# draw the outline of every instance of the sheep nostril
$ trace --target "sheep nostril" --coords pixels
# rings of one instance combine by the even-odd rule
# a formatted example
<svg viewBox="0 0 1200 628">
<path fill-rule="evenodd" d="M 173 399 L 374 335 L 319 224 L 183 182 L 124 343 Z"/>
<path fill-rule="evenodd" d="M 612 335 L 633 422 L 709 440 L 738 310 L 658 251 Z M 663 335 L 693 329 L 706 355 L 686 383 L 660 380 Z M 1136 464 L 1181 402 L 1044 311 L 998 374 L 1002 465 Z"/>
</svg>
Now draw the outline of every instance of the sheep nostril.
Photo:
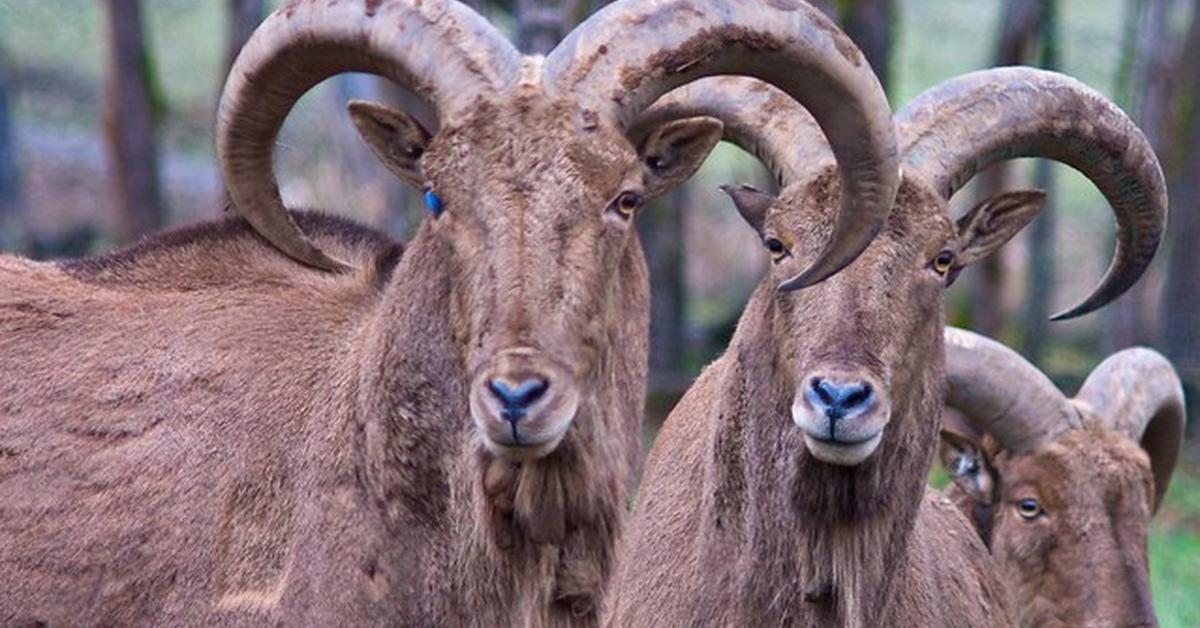
<svg viewBox="0 0 1200 628">
<path fill-rule="evenodd" d="M 824 411 L 827 415 L 841 417 L 851 412 L 868 409 L 874 401 L 873 388 L 870 383 L 864 382 L 837 383 L 815 376 L 810 382 L 814 404 L 819 410 Z"/>
<path fill-rule="evenodd" d="M 511 386 L 509 382 L 503 379 L 493 379 L 488 382 L 488 387 L 490 391 L 501 403 L 506 411 L 506 420 L 511 413 L 518 419 L 531 406 L 544 396 L 549 386 L 548 382 L 545 378 L 535 377 L 526 379 L 515 386 Z"/>
<path fill-rule="evenodd" d="M 811 381 L 811 388 L 821 402 L 826 405 L 831 405 L 835 403 L 836 399 L 833 388 L 826 381 L 819 377 L 814 377 Z"/>
<path fill-rule="evenodd" d="M 846 409 L 852 409 L 867 402 L 870 398 L 872 394 L 872 387 L 869 383 L 864 383 L 855 387 L 849 387 L 847 394 L 843 397 L 841 405 Z"/>
</svg>

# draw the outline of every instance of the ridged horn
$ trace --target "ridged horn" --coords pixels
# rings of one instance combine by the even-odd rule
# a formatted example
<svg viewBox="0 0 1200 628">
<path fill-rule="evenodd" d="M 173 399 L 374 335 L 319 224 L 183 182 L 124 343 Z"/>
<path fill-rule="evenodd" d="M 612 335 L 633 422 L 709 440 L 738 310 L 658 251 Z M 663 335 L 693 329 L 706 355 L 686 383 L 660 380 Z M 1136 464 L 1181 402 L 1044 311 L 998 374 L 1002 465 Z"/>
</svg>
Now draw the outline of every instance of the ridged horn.
<svg viewBox="0 0 1200 628">
<path fill-rule="evenodd" d="M 1074 167 L 1091 180 L 1110 202 L 1117 221 L 1116 247 L 1111 264 L 1098 286 L 1081 303 L 1052 317 L 1057 320 L 1079 316 L 1095 310 L 1117 298 L 1137 281 L 1149 264 L 1161 240 L 1166 221 L 1167 197 L 1162 171 L 1153 150 L 1134 122 L 1107 98 L 1076 80 L 1054 72 L 1025 67 L 1004 67 L 974 72 L 946 81 L 924 92 L 897 113 L 896 122 L 901 141 L 902 166 L 906 175 L 920 178 L 948 199 L 979 171 L 997 162 L 1020 157 L 1046 157 Z"/>
<path fill-rule="evenodd" d="M 1106 428 L 1116 431 L 1139 443 L 1149 456 L 1155 483 L 1154 510 L 1158 510 L 1175 468 L 1183 441 L 1186 419 L 1185 401 L 1180 377 L 1167 359 L 1155 351 L 1144 348 L 1131 348 L 1116 353 L 1106 359 L 1089 375 L 1076 397 L 1077 401 L 1084 403 Z"/>
<path fill-rule="evenodd" d="M 777 87 L 810 111 L 828 139 L 838 163 L 842 192 L 840 210 L 831 240 L 810 267 L 782 284 L 780 289 L 794 289 L 817 283 L 845 267 L 861 253 L 880 230 L 892 206 L 899 181 L 894 127 L 884 92 L 858 47 L 818 10 L 798 0 L 620 0 L 599 11 L 574 30 L 547 58 L 547 83 L 550 89 L 577 97 L 579 104 L 628 128 L 645 108 L 669 91 L 703 77 L 722 74 L 753 76 Z"/>
<path fill-rule="evenodd" d="M 300 262 L 320 269 L 337 270 L 347 267 L 317 248 L 296 226 L 282 204 L 272 163 L 276 136 L 286 116 L 301 95 L 325 78 L 344 72 L 370 72 L 387 78 L 428 101 L 440 121 L 453 119 L 481 93 L 502 88 L 513 80 L 519 67 L 519 55 L 509 42 L 481 17 L 461 3 L 441 0 L 343 0 L 339 2 L 303 0 L 289 3 L 268 17 L 252 36 L 233 65 L 219 105 L 217 139 L 218 160 L 234 209 L 278 249 Z"/>
<path fill-rule="evenodd" d="M 947 383 L 947 405 L 960 411 L 979 432 L 991 434 L 1004 449 L 1014 452 L 1026 451 L 1064 432 L 1081 426 L 1080 415 L 1071 403 L 1043 373 L 1011 349 L 993 340 L 963 329 L 947 327 L 944 333 Z"/>
</svg>

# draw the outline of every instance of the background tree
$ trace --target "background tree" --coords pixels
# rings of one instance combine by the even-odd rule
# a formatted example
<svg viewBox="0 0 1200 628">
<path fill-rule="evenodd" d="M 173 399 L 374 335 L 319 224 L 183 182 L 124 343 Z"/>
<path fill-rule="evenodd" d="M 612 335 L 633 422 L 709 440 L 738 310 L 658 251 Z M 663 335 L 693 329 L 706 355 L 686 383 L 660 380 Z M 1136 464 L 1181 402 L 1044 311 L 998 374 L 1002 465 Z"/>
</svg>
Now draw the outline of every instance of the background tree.
<svg viewBox="0 0 1200 628">
<path fill-rule="evenodd" d="M 11 106 L 9 100 L 11 90 L 6 59 L 5 55 L 0 50 L 0 250 L 14 250 L 20 246 L 22 239 L 21 219 L 22 201 L 20 175 L 16 161 L 16 151 L 13 133 Z"/>
<path fill-rule="evenodd" d="M 995 66 L 1029 64 L 1036 59 L 1038 35 L 1042 31 L 1048 3 L 1041 0 L 1006 0 L 1001 18 L 998 24 L 999 29 L 992 61 Z M 978 263 L 969 283 L 971 327 L 982 334 L 996 338 L 1001 337 L 1003 323 L 1006 319 L 1004 297 L 1008 275 L 1004 252 L 991 256 Z M 1013 167 L 1008 163 L 1000 163 L 979 174 L 975 189 L 975 203 L 989 198 L 1009 188 Z"/>
<path fill-rule="evenodd" d="M 1168 248 L 1166 252 L 1166 279 L 1159 311 L 1161 326 L 1160 346 L 1182 374 L 1191 396 L 1189 430 L 1194 440 L 1200 417 L 1200 346 L 1200 78 L 1197 73 L 1200 63 L 1200 0 L 1193 0 L 1191 21 L 1187 31 L 1179 63 L 1172 77 L 1183 77 L 1176 94 L 1175 119 L 1180 122 L 1172 136 L 1174 141 L 1169 152 L 1172 158 L 1167 170 L 1169 191 L 1171 198 Z"/>
<path fill-rule="evenodd" d="M 142 235 L 165 226 L 165 207 L 160 189 L 159 167 L 156 134 L 158 114 L 156 104 L 153 67 L 144 42 L 141 5 L 140 0 L 106 0 L 108 58 L 106 69 L 103 122 L 111 201 L 118 218 L 118 239 L 126 243 Z"/>
<path fill-rule="evenodd" d="M 839 21 L 845 31 L 863 52 L 886 92 L 891 86 L 891 52 L 893 45 L 893 32 L 896 15 L 894 0 L 852 0 L 839 2 L 840 8 Z"/>
<path fill-rule="evenodd" d="M 836 22 L 863 52 L 885 90 L 889 89 L 891 82 L 890 69 L 893 35 L 898 17 L 893 0 L 812 0 L 811 3 Z"/>
<path fill-rule="evenodd" d="M 1049 192 L 1042 212 L 1032 223 L 1027 231 L 1029 260 L 1026 272 L 1028 291 L 1022 316 L 1023 327 L 1021 341 L 1021 349 L 1025 356 L 1039 366 L 1043 364 L 1049 337 L 1048 317 L 1052 314 L 1050 306 L 1050 296 L 1057 268 L 1054 241 L 1057 194 L 1052 193 L 1055 186 L 1055 168 L 1049 160 L 1041 159 L 1035 166 L 1034 187 Z M 1039 66 L 1048 70 L 1058 70 L 1060 66 L 1057 24 L 1058 0 L 1049 0 L 1043 5 L 1040 17 L 1040 53 Z"/>
<path fill-rule="evenodd" d="M 226 11 L 226 25 L 227 39 L 225 63 L 225 68 L 231 67 L 237 55 L 257 26 L 266 16 L 264 0 L 227 0 Z"/>
<path fill-rule="evenodd" d="M 516 0 L 514 15 L 517 26 L 517 48 L 527 54 L 546 54 L 569 33 L 581 17 L 580 11 L 589 8 L 582 0 Z"/>
<path fill-rule="evenodd" d="M 1170 170 L 1170 153 L 1166 139 L 1168 131 L 1172 90 L 1172 69 L 1176 65 L 1178 54 L 1174 35 L 1168 27 L 1168 18 L 1172 2 L 1168 0 L 1129 0 L 1123 57 L 1117 83 L 1117 100 L 1137 123 L 1163 162 L 1165 169 Z M 1103 310 L 1100 349 L 1105 354 L 1136 344 L 1151 344 L 1155 339 L 1154 326 L 1156 322 L 1147 311 L 1147 305 L 1155 302 L 1155 289 L 1159 282 L 1153 279 L 1162 265 L 1160 261 L 1152 269 L 1152 274 L 1134 286 L 1129 293 Z M 1178 236 L 1176 217 L 1172 212 L 1167 238 Z M 1161 258 L 1168 253 L 1164 248 Z"/>
<path fill-rule="evenodd" d="M 226 38 L 223 71 L 227 74 L 241 50 L 252 34 L 254 30 L 266 16 L 266 9 L 264 0 L 226 0 L 224 17 Z M 214 120 L 218 103 L 224 87 L 224 81 L 218 81 L 216 96 L 214 100 Z M 229 201 L 222 181 L 219 195 L 223 205 Z"/>
</svg>

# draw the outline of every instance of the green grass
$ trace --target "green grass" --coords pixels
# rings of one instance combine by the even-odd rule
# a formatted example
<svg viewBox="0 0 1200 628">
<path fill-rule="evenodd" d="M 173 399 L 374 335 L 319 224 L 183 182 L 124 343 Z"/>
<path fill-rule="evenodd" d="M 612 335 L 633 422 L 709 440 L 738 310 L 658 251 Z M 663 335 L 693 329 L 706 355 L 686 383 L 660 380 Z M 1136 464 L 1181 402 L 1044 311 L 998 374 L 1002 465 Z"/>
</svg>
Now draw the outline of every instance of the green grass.
<svg viewBox="0 0 1200 628">
<path fill-rule="evenodd" d="M 1165 628 L 1193 628 L 1200 625 L 1200 450 L 1194 443 L 1173 478 L 1164 503 L 1152 526 L 1149 543 L 1152 590 L 1161 625 Z"/>
<path fill-rule="evenodd" d="M 1200 532 L 1166 529 L 1156 524 L 1150 535 L 1151 587 L 1160 623 L 1163 628 L 1193 628 L 1200 625 Z"/>
</svg>

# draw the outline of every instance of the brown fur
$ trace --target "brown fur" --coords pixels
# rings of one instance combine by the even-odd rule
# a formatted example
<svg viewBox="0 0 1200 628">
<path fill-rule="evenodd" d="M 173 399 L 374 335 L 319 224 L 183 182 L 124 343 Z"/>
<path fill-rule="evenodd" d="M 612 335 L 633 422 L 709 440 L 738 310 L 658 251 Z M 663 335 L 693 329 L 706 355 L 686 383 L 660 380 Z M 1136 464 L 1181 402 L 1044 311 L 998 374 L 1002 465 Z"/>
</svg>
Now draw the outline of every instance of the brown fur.
<svg viewBox="0 0 1200 628">
<path fill-rule="evenodd" d="M 777 293 L 774 285 L 811 259 L 829 233 L 829 216 L 837 205 L 836 177 L 827 166 L 808 180 L 786 188 L 767 216 L 761 235 L 783 241 L 791 251 L 755 291 L 727 353 L 708 368 L 668 419 L 651 452 L 623 554 L 610 624 L 616 626 L 666 625 L 679 626 L 1011 626 L 1005 598 L 984 547 L 950 503 L 928 493 L 923 483 L 937 445 L 937 421 L 943 396 L 942 293 L 951 276 L 939 276 L 929 265 L 938 252 L 948 249 L 965 258 L 1000 245 L 1005 239 L 970 228 L 957 234 L 946 214 L 946 203 L 918 182 L 905 179 L 883 233 L 846 270 L 825 282 L 797 292 Z M 791 417 L 790 407 L 812 371 L 835 368 L 870 378 L 891 409 L 879 448 L 858 466 L 837 466 L 816 460 Z M 1010 235 L 1024 223 L 999 216 L 1004 226 L 989 225 Z"/>
<path fill-rule="evenodd" d="M 421 157 L 422 176 L 445 202 L 445 214 L 427 219 L 403 256 L 384 237 L 323 219 L 301 217 L 301 226 L 323 249 L 361 270 L 334 275 L 299 267 L 234 220 L 159 236 L 103 259 L 53 265 L 0 257 L 0 502 L 0 623 L 159 625 L 592 625 L 612 571 L 614 547 L 638 457 L 645 390 L 649 303 L 645 262 L 630 221 L 612 213 L 612 201 L 625 189 L 661 193 L 692 173 L 721 133 L 711 119 L 693 126 L 713 141 L 692 143 L 665 174 L 643 165 L 648 151 L 670 150 L 678 133 L 637 149 L 611 124 L 580 129 L 576 105 L 547 99 L 535 84 L 504 107 L 481 100 L 473 116 L 442 128 Z M 565 373 L 580 401 L 563 438 L 550 453 L 531 459 L 492 453 L 467 400 L 504 351 L 531 351 L 542 366 Z"/>
<path fill-rule="evenodd" d="M 1082 626 L 1151 626 L 1157 624 L 1150 594 L 1146 543 L 1154 491 L 1148 456 L 1137 443 L 1092 421 L 1091 427 L 1072 430 L 1029 451 L 1013 454 L 989 439 L 972 453 L 989 481 L 990 492 L 968 491 L 954 483 L 945 493 L 971 518 L 982 538 L 990 544 L 1022 626 L 1037 627 Z M 1018 513 L 1019 502 L 1033 498 L 1045 512 L 1029 521 Z M 949 446 L 944 439 L 943 460 Z"/>
</svg>

